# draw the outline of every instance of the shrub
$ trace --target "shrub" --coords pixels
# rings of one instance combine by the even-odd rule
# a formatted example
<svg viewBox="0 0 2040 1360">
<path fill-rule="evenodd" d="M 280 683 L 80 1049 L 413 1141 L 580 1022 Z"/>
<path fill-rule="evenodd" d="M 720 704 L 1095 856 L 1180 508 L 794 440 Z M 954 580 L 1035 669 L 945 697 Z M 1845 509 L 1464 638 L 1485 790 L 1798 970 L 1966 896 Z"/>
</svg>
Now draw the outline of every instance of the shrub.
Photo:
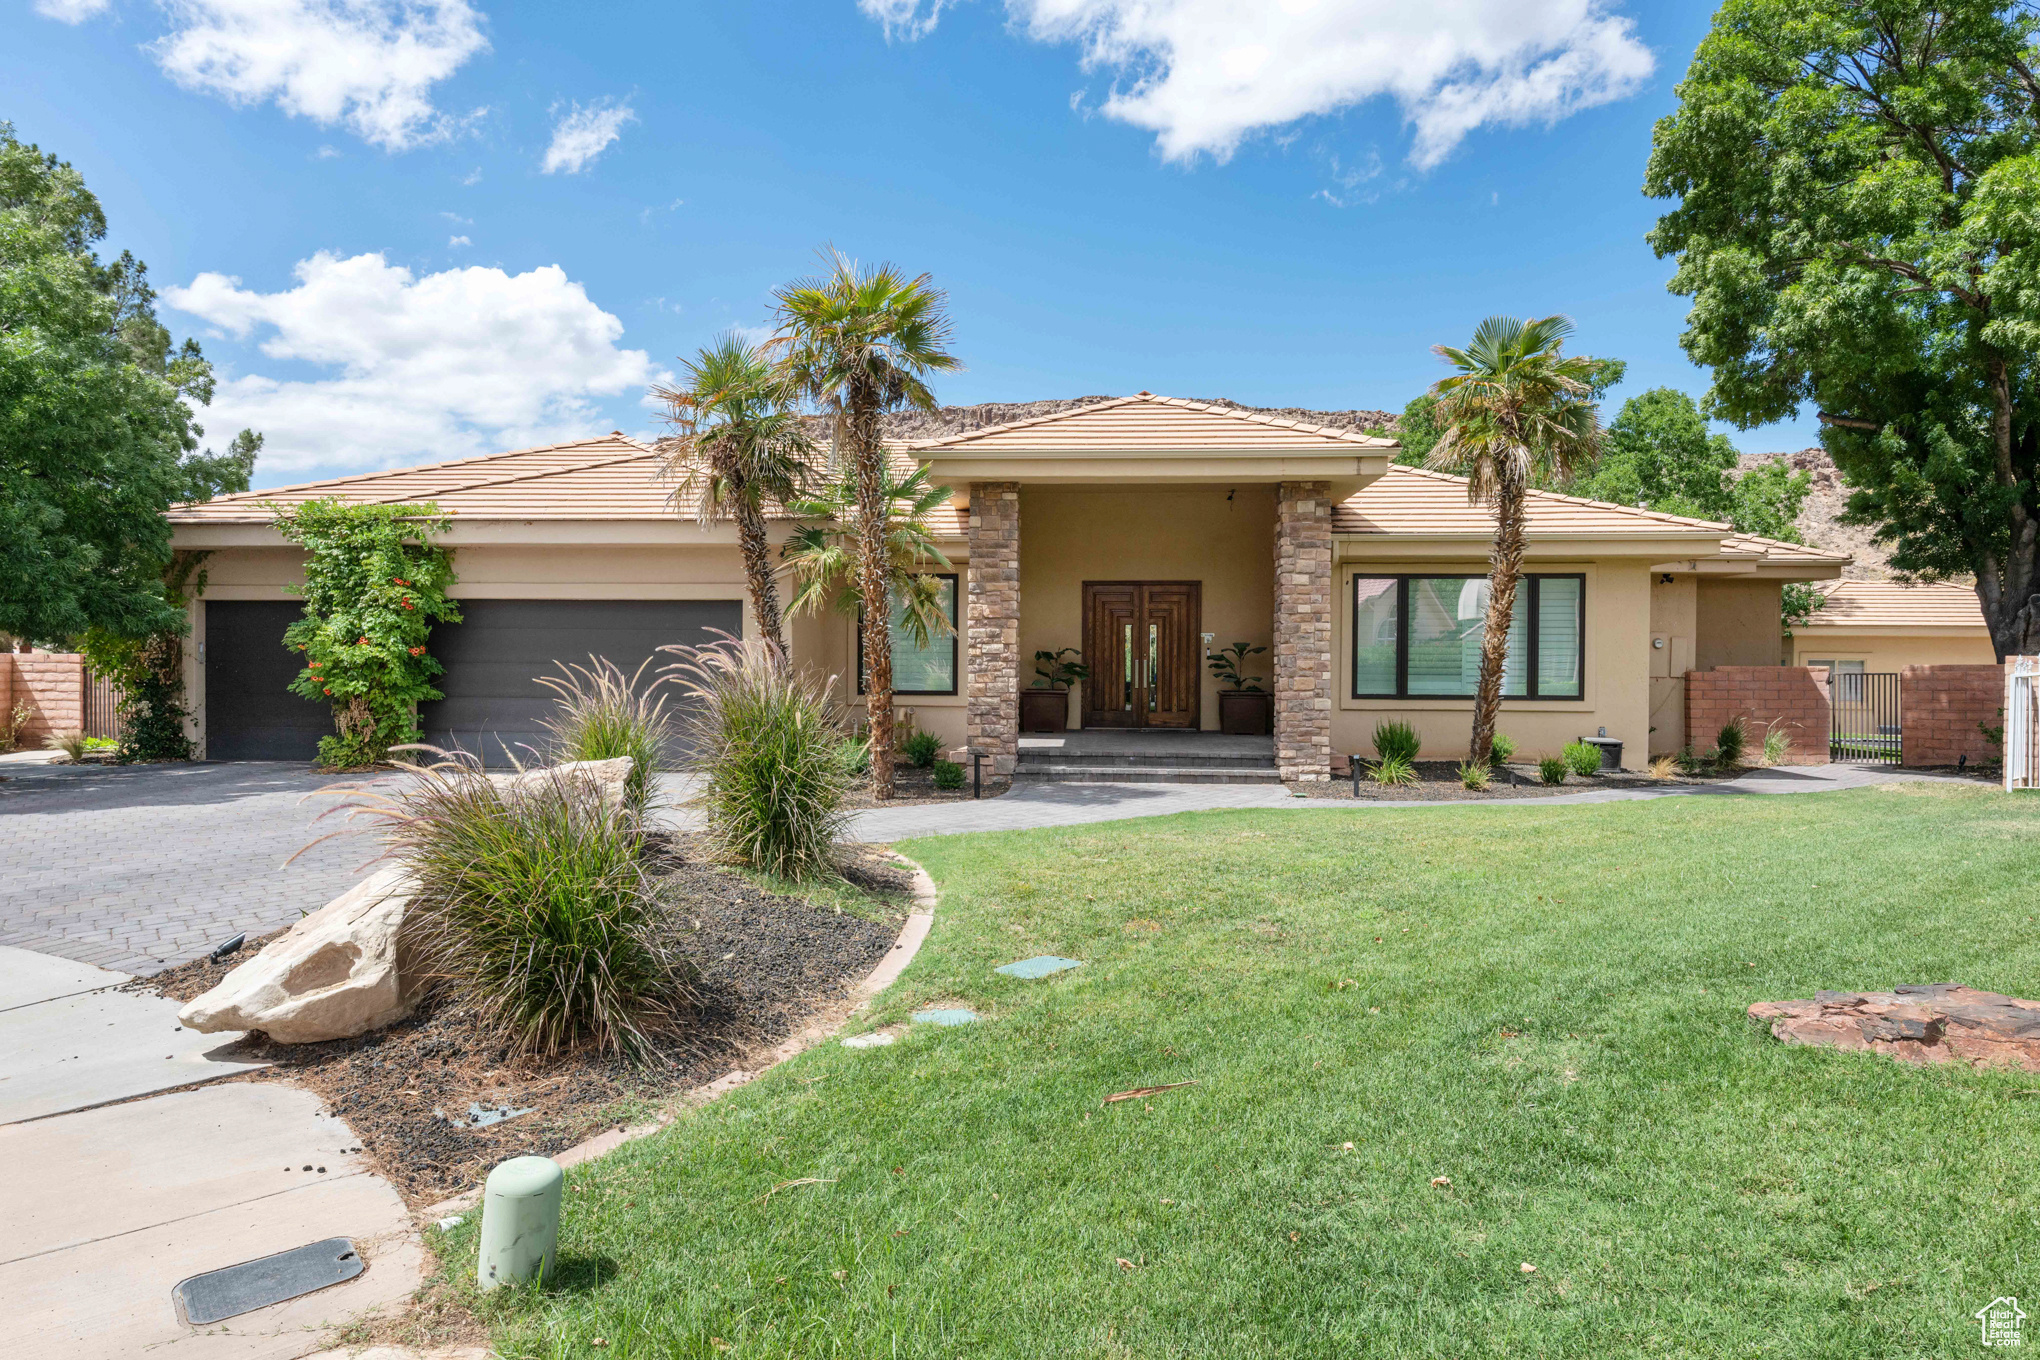
<svg viewBox="0 0 2040 1360">
<path fill-rule="evenodd" d="M 1563 783 L 1569 768 L 1566 759 L 1548 756 L 1541 759 L 1538 763 L 1540 778 L 1545 785 L 1559 785 Z"/>
<path fill-rule="evenodd" d="M 420 888 L 403 922 L 406 947 L 415 950 L 421 977 L 444 987 L 520 1054 L 545 1057 L 588 1043 L 616 1052 L 640 1051 L 653 1033 L 674 1029 L 690 1000 L 687 965 L 670 947 L 669 921 L 641 864 L 644 832 L 635 814 L 613 815 L 591 782 L 552 775 L 509 796 L 467 756 L 416 770 L 394 793 L 366 792 L 345 807 L 369 813 L 391 851 L 402 856 Z"/>
<path fill-rule="evenodd" d="M 72 730 L 54 731 L 45 738 L 44 749 L 62 752 L 71 763 L 80 763 L 87 748 L 87 738 L 82 730 Z"/>
<path fill-rule="evenodd" d="M 1707 761 L 1689 745 L 1682 748 L 1673 758 L 1682 773 L 1688 775 L 1696 775 L 1705 769 Z"/>
<path fill-rule="evenodd" d="M 933 765 L 933 779 L 936 789 L 953 790 L 961 789 L 965 782 L 965 771 L 962 764 L 946 760 L 934 760 Z"/>
<path fill-rule="evenodd" d="M 870 745 L 867 739 L 859 737 L 848 737 L 842 739 L 837 752 L 839 762 L 846 778 L 861 778 L 869 773 L 871 759 Z"/>
<path fill-rule="evenodd" d="M 1463 787 L 1472 791 L 1486 791 L 1492 784 L 1491 768 L 1472 761 L 1465 761 L 1458 766 L 1457 771 Z"/>
<path fill-rule="evenodd" d="M 1379 784 L 1387 786 L 1402 786 L 1418 784 L 1419 780 L 1412 761 L 1400 755 L 1384 755 L 1372 768 L 1369 775 Z"/>
<path fill-rule="evenodd" d="M 1399 720 L 1383 720 L 1377 724 L 1373 737 L 1375 749 L 1382 760 L 1398 759 L 1412 766 L 1421 750 L 1421 738 L 1409 723 Z"/>
<path fill-rule="evenodd" d="M 902 753 L 914 767 L 926 769 L 934 765 L 942 749 L 942 742 L 936 734 L 916 729 L 906 738 L 901 747 Z"/>
<path fill-rule="evenodd" d="M 1571 772 L 1583 778 L 1592 777 L 1602 769 L 1603 756 L 1600 747 L 1584 741 L 1568 743 L 1562 750 L 1562 758 Z"/>
<path fill-rule="evenodd" d="M 728 640 L 701 647 L 662 647 L 680 658 L 664 670 L 691 700 L 683 729 L 705 782 L 692 804 L 704 813 L 704 835 L 723 859 L 794 881 L 836 874 L 835 842 L 845 815 L 841 807 L 847 785 L 840 734 L 829 719 L 829 685 L 813 682 L 760 639 Z"/>
<path fill-rule="evenodd" d="M 1724 768 L 1732 769 L 1742 765 L 1747 749 L 1747 730 L 1743 718 L 1737 717 L 1719 729 L 1714 755 L 1715 761 Z"/>
<path fill-rule="evenodd" d="M 1676 755 L 1661 755 L 1651 761 L 1649 771 L 1652 778 L 1660 780 L 1669 780 L 1680 770 L 1680 757 Z"/>
<path fill-rule="evenodd" d="M 665 749 L 672 735 L 672 722 L 655 687 L 640 685 L 648 660 L 631 677 L 606 658 L 591 656 L 589 665 L 561 664 L 562 676 L 541 676 L 537 682 L 558 694 L 556 713 L 540 721 L 547 734 L 541 754 L 547 764 L 629 758 L 633 763 L 625 790 L 625 801 L 633 812 L 642 812 L 649 800 L 653 776 L 663 762 Z"/>
<path fill-rule="evenodd" d="M 459 622 L 460 612 L 446 592 L 454 579 L 449 552 L 432 541 L 449 524 L 433 505 L 349 505 L 328 497 L 279 510 L 273 525 L 285 539 L 307 550 L 303 583 L 304 617 L 285 630 L 284 647 L 303 656 L 305 666 L 288 688 L 305 699 L 331 705 L 337 734 L 320 740 L 318 762 L 331 769 L 362 768 L 382 762 L 392 746 L 418 742 L 416 705 L 444 697 L 430 682 L 445 669 L 428 654 L 427 645 L 434 621 Z"/>
<path fill-rule="evenodd" d="M 1766 728 L 1762 742 L 1762 762 L 1768 766 L 1783 764 L 1788 759 L 1790 752 L 1790 735 L 1775 722 Z"/>
<path fill-rule="evenodd" d="M 1499 769 L 1516 754 L 1517 748 L 1513 740 L 1498 732 L 1491 737 L 1490 763 L 1493 768 Z"/>
<path fill-rule="evenodd" d="M 28 701 L 18 701 L 10 709 L 0 714 L 0 751 L 12 750 L 16 746 L 20 730 L 35 716 L 36 708 Z"/>
</svg>

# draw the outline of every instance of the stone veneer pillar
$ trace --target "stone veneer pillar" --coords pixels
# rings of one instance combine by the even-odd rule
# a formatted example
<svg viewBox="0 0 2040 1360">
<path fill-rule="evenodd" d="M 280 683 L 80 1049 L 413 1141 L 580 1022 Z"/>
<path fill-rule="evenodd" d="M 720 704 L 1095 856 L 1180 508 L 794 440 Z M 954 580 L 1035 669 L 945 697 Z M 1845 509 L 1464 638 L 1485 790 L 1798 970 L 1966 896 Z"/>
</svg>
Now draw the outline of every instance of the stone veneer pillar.
<svg viewBox="0 0 2040 1360">
<path fill-rule="evenodd" d="M 970 747 L 988 756 L 988 772 L 1010 777 L 1017 758 L 1019 667 L 1019 484 L 1014 482 L 972 482 L 969 491 L 966 648 L 964 660 L 967 701 L 967 734 Z"/>
<path fill-rule="evenodd" d="M 1333 616 L 1331 497 L 1327 482 L 1280 482 L 1277 491 L 1273 636 L 1274 739 L 1277 768 L 1285 781 L 1322 782 L 1330 778 L 1331 748 Z"/>
</svg>

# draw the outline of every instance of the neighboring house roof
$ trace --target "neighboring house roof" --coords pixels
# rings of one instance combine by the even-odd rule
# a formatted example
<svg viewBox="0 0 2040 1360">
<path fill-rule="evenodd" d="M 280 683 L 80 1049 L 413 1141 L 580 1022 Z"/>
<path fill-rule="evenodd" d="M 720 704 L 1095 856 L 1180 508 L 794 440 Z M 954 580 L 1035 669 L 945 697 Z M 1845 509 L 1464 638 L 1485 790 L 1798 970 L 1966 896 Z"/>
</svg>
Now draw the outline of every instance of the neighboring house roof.
<svg viewBox="0 0 2040 1360">
<path fill-rule="evenodd" d="M 1231 406 L 1158 396 L 1144 391 L 1128 397 L 1108 399 L 1062 411 L 978 428 L 943 437 L 907 442 L 900 447 L 916 455 L 972 453 L 993 454 L 1017 450 L 1071 452 L 1146 450 L 1192 453 L 1214 450 L 1299 451 L 1347 450 L 1355 446 L 1379 451 L 1399 447 L 1394 439 L 1276 417 Z"/>
<path fill-rule="evenodd" d="M 1861 634 L 1890 632 L 1988 635 L 1981 607 L 1973 588 L 1955 583 L 1905 583 L 1889 581 L 1843 580 L 1824 591 L 1824 604 L 1810 615 L 1806 623 L 1794 626 L 1795 634 L 1843 630 Z"/>
</svg>

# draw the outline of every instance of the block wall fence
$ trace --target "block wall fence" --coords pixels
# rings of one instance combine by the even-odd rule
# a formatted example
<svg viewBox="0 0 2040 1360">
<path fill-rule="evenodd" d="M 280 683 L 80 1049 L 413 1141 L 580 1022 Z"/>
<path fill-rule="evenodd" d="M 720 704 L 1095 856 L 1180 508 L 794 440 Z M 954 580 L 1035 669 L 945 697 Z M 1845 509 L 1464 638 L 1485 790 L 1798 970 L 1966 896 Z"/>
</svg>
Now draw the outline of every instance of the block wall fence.
<svg viewBox="0 0 2040 1360">
<path fill-rule="evenodd" d="M 1941 665 L 1904 666 L 1900 671 L 1902 715 L 1902 764 L 1909 766 L 1955 765 L 1965 755 L 1970 763 L 2001 760 L 2001 744 L 1987 739 L 1981 725 L 2001 727 L 2006 688 L 2004 665 Z"/>
<path fill-rule="evenodd" d="M 10 712 L 18 705 L 26 705 L 29 711 L 14 740 L 18 749 L 36 749 L 53 732 L 86 728 L 86 672 L 82 656 L 71 654 L 0 652 L 0 696 Z"/>
<path fill-rule="evenodd" d="M 1686 673 L 1685 696 L 1687 738 L 1697 750 L 1710 747 L 1720 729 L 1740 716 L 1745 723 L 1752 752 L 1760 751 L 1764 734 L 1774 723 L 1787 734 L 1790 745 L 1788 764 L 1820 764 L 1829 763 L 1830 704 L 1827 667 L 1729 666 Z"/>
</svg>

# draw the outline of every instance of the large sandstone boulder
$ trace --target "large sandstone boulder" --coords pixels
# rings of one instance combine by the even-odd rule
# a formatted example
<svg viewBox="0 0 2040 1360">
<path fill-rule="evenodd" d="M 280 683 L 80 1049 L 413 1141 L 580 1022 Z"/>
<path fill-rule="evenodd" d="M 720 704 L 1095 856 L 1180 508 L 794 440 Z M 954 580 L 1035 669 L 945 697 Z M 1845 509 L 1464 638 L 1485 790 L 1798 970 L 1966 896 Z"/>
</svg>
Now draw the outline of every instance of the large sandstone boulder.
<svg viewBox="0 0 2040 1360">
<path fill-rule="evenodd" d="M 401 1019 L 413 1001 L 399 967 L 399 933 L 415 887 L 401 864 L 381 869 L 299 923 L 180 1011 L 184 1026 L 202 1032 L 260 1030 L 279 1043 L 294 1044 L 352 1037 Z"/>
<path fill-rule="evenodd" d="M 2040 1071 L 2040 1001 L 1971 990 L 1956 983 L 1899 986 L 1889 993 L 1818 992 L 1813 999 L 1751 1005 L 1750 1018 L 1769 1023 L 1774 1036 L 1784 1042 L 1877 1052 L 1917 1064 L 1962 1061 L 1977 1065 L 2009 1064 L 2030 1071 Z"/>
<path fill-rule="evenodd" d="M 624 805 L 626 790 L 633 763 L 627 756 L 605 760 L 570 762 L 555 766 L 529 769 L 516 774 L 492 776 L 510 797 L 556 778 L 586 783 L 596 789 L 605 805 L 612 811 L 620 811 Z"/>
</svg>

